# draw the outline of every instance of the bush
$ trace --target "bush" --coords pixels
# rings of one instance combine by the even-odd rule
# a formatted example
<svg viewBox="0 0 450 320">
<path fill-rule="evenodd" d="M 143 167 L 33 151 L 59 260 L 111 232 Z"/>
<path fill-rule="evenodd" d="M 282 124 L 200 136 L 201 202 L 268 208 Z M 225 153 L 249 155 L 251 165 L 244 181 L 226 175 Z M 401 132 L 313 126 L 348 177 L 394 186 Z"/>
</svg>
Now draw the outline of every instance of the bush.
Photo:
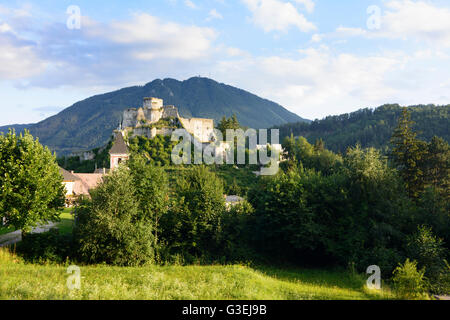
<svg viewBox="0 0 450 320">
<path fill-rule="evenodd" d="M 431 283 L 430 284 L 430 290 L 432 293 L 449 295 L 450 293 L 450 266 L 446 259 L 444 262 L 445 266 L 441 269 L 439 273 L 435 279 L 436 280 Z"/>
<path fill-rule="evenodd" d="M 417 270 L 417 262 L 407 259 L 403 265 L 401 263 L 394 271 L 392 280 L 394 284 L 394 287 L 398 294 L 405 299 L 411 299 L 420 298 L 424 296 L 427 286 L 425 276 L 425 269 Z"/>
<path fill-rule="evenodd" d="M 409 257 L 417 261 L 419 268 L 425 268 L 427 278 L 429 279 L 432 291 L 437 291 L 432 288 L 438 288 L 442 279 L 443 274 L 445 274 L 446 268 L 445 254 L 446 250 L 442 240 L 434 236 L 431 228 L 424 226 L 419 226 L 417 232 L 411 236 L 408 237 L 407 249 L 407 253 Z"/>
<path fill-rule="evenodd" d="M 223 187 L 222 180 L 207 168 L 203 166 L 199 166 L 187 172 L 185 176 L 178 179 L 176 189 L 177 198 L 172 205 L 168 213 L 162 217 L 161 222 L 163 234 L 163 240 L 170 248 L 170 254 L 182 254 L 187 261 L 200 257 L 204 260 L 216 254 L 218 249 L 217 232 L 218 234 L 218 223 L 221 215 L 225 208 L 225 201 L 223 195 Z"/>
<path fill-rule="evenodd" d="M 136 198 L 136 193 L 129 170 L 125 166 L 113 171 L 111 175 L 105 177 L 102 183 L 91 194 L 92 200 L 84 199 L 79 203 L 75 210 L 75 224 L 74 233 L 82 260 L 92 263 L 100 263 L 104 262 L 109 264 L 127 266 L 154 262 L 154 246 L 153 227 L 150 222 L 143 219 L 138 209 L 139 203 Z"/>
<path fill-rule="evenodd" d="M 31 262 L 42 263 L 47 262 L 62 263 L 73 256 L 74 249 L 72 235 L 60 235 L 58 229 L 50 229 L 49 232 L 34 234 L 29 234 L 24 237 L 22 241 L 18 243 L 16 249 L 18 254 L 20 254 L 26 260 Z"/>
<path fill-rule="evenodd" d="M 228 210 L 224 210 L 220 220 L 220 224 L 218 232 L 218 240 L 222 254 L 226 259 L 227 261 L 240 262 L 246 262 L 255 257 L 255 253 L 249 246 L 251 235 L 251 227 L 254 210 L 250 203 L 244 201 L 233 206 Z"/>
</svg>

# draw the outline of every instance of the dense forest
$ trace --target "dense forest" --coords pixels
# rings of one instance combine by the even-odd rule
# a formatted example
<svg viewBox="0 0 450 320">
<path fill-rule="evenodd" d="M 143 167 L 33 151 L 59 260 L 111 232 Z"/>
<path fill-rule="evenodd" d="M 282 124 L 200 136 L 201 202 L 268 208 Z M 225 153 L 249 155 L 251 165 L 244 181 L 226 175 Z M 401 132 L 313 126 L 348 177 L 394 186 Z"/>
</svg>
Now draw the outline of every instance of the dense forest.
<svg viewBox="0 0 450 320">
<path fill-rule="evenodd" d="M 315 143 L 319 139 L 323 139 L 328 150 L 344 153 L 348 147 L 355 146 L 358 142 L 363 148 L 372 147 L 385 149 L 387 145 L 402 111 L 402 107 L 397 104 L 391 104 L 389 105 L 384 105 L 375 109 L 364 109 L 348 114 L 344 114 L 336 116 L 329 116 L 321 120 L 316 120 L 310 123 L 300 122 L 283 125 L 279 127 L 280 131 L 280 137 L 286 137 L 292 135 L 305 137 L 311 143 Z M 450 105 L 443 106 L 427 105 L 409 106 L 408 109 L 411 113 L 412 119 L 415 123 L 414 128 L 418 133 L 418 137 L 428 141 L 435 135 L 441 137 L 447 141 L 450 141 L 450 132 L 449 128 L 450 116 Z"/>
</svg>

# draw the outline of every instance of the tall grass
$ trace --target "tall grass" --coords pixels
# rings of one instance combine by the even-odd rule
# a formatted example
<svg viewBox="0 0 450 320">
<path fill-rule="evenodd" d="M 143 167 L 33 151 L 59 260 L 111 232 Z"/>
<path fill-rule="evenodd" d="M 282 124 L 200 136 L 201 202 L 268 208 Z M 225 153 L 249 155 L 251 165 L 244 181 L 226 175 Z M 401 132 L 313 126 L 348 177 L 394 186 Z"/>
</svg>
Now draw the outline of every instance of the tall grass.
<svg viewBox="0 0 450 320">
<path fill-rule="evenodd" d="M 67 287 L 67 265 L 46 265 L 28 264 L 4 248 L 0 252 L 0 299 L 120 299 L 144 299 L 153 300 L 204 299 L 209 300 L 222 299 L 289 300 L 322 299 L 394 299 L 395 295 L 387 289 L 380 291 L 372 291 L 364 288 L 365 279 L 343 271 L 304 270 L 283 270 L 269 267 L 255 268 L 240 265 L 218 266 L 164 266 L 132 267 L 114 267 L 105 265 L 81 266 L 81 289 L 70 291 Z"/>
</svg>

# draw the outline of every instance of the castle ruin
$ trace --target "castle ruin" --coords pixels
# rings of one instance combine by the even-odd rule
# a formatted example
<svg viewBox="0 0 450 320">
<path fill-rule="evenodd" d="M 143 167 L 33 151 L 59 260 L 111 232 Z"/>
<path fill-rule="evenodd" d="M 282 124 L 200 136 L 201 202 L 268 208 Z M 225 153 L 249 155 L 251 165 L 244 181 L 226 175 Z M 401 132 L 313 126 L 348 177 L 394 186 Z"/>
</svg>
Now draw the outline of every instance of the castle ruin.
<svg viewBox="0 0 450 320">
<path fill-rule="evenodd" d="M 184 118 L 179 115 L 178 110 L 175 106 L 169 105 L 165 106 L 162 99 L 150 97 L 151 98 L 144 98 L 143 106 L 139 108 L 132 108 L 124 111 L 121 126 L 122 133 L 128 137 L 137 136 L 145 136 L 148 138 L 153 138 L 157 135 L 161 135 L 170 136 L 174 130 L 183 128 L 197 140 L 202 143 L 209 143 L 214 140 L 214 119 L 192 118 Z"/>
</svg>

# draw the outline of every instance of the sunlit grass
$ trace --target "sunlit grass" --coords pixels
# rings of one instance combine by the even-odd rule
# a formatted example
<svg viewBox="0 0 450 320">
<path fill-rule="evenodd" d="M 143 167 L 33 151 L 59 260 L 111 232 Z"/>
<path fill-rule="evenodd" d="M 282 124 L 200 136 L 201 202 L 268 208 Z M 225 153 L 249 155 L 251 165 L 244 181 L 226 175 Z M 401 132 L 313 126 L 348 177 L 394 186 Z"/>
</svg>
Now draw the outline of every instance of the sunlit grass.
<svg viewBox="0 0 450 320">
<path fill-rule="evenodd" d="M 74 219 L 72 213 L 71 215 L 72 209 L 70 208 L 65 208 L 61 214 L 60 216 L 61 220 L 61 221 L 57 223 L 57 226 L 60 231 L 61 235 L 62 234 L 72 233 L 71 232 L 73 228 L 73 223 Z M 14 231 L 17 230 L 12 226 L 10 226 L 6 227 L 0 226 L 0 236 Z"/>
<path fill-rule="evenodd" d="M 72 214 L 72 210 L 73 209 L 69 208 L 64 209 L 64 210 L 60 216 L 61 221 L 56 226 L 59 230 L 60 234 L 67 234 L 71 233 L 73 228 L 74 218 Z"/>
<path fill-rule="evenodd" d="M 4 249 L 0 249 L 0 299 L 141 299 L 156 300 L 201 299 L 212 300 L 221 299 L 290 300 L 327 299 L 395 299 L 395 295 L 387 289 L 380 291 L 372 291 L 364 288 L 365 278 L 352 275 L 345 271 L 305 270 L 301 269 L 291 270 L 283 270 L 269 267 L 255 268 L 240 265 L 220 266 L 159 266 L 137 267 L 115 267 L 103 265 L 91 266 L 81 266 L 81 290 L 69 291 L 66 285 L 67 277 L 67 266 L 27 264 Z"/>
<path fill-rule="evenodd" d="M 0 235 L 2 235 L 15 231 L 15 228 L 11 226 L 6 227 L 2 226 L 0 226 Z"/>
</svg>

